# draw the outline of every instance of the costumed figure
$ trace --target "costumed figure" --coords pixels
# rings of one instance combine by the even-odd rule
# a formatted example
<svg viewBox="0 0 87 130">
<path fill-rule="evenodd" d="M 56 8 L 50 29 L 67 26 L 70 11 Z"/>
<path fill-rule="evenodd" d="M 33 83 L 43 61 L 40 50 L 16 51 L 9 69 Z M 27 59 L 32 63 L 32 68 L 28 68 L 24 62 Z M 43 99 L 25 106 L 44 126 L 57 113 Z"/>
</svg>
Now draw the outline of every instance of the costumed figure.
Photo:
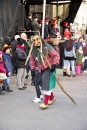
<svg viewBox="0 0 87 130">
<path fill-rule="evenodd" d="M 41 40 L 40 36 L 35 35 L 31 40 L 33 46 L 30 59 L 31 67 L 32 71 L 34 68 L 35 70 L 37 66 L 38 68 L 38 72 L 41 73 L 41 89 L 43 90 L 44 98 L 43 102 L 40 106 L 40 108 L 44 109 L 48 107 L 48 105 L 52 104 L 55 100 L 54 94 L 53 93 L 53 89 L 55 86 L 56 79 L 55 78 L 53 74 L 51 73 L 56 71 L 55 69 L 58 64 L 59 64 L 59 60 L 60 58 L 57 52 L 46 42 L 42 39 Z M 51 66 L 51 69 L 50 69 L 48 64 L 46 60 L 46 59 L 48 60 Z M 43 56 L 39 53 L 41 52 L 46 58 L 47 59 L 43 58 Z M 38 51 L 39 49 L 40 51 L 40 52 Z"/>
</svg>

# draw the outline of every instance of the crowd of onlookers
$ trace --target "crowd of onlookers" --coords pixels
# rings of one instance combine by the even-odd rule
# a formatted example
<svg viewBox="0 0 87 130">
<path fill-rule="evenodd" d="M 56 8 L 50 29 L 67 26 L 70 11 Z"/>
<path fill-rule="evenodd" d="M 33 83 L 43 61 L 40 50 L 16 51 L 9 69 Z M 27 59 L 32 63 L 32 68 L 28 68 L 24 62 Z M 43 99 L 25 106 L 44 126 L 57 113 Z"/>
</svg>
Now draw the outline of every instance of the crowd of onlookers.
<svg viewBox="0 0 87 130">
<path fill-rule="evenodd" d="M 24 33 L 24 32 L 19 35 L 15 35 L 14 38 L 14 40 L 9 44 L 11 45 L 5 44 L 2 46 L 0 53 L 0 86 L 0 95 L 6 94 L 5 93 L 1 91 L 12 92 L 13 92 L 10 87 L 10 77 L 15 73 L 17 76 L 17 85 L 19 90 L 24 90 L 28 87 L 26 87 L 24 82 L 26 77 L 27 80 L 28 78 L 31 65 L 29 61 L 28 62 L 25 66 L 25 63 L 31 47 L 31 40 L 34 34 L 35 35 L 41 35 L 42 33 L 42 20 L 40 20 L 38 24 L 37 20 L 38 20 L 36 16 L 33 21 L 32 18 L 31 14 L 29 14 L 27 19 L 26 22 L 26 31 L 30 31 L 29 32 L 28 34 Z M 63 76 L 66 76 L 71 77 L 71 75 L 74 77 L 76 77 L 76 75 L 80 75 L 83 72 L 87 72 L 87 38 L 85 35 L 84 37 L 82 36 L 78 38 L 74 38 L 70 37 L 70 33 L 69 28 L 68 26 L 65 26 L 64 29 L 63 37 L 59 35 L 59 30 L 57 26 L 57 21 L 55 18 L 50 24 L 48 18 L 45 19 L 44 34 L 44 40 L 49 44 L 59 53 L 60 57 L 60 63 L 58 67 L 59 68 L 63 68 Z M 34 70 L 31 70 L 31 77 L 32 75 L 31 85 L 34 85 L 34 78 L 35 74 Z M 6 75 L 1 75 L 3 73 Z M 71 73 L 72 71 L 72 75 Z"/>
</svg>

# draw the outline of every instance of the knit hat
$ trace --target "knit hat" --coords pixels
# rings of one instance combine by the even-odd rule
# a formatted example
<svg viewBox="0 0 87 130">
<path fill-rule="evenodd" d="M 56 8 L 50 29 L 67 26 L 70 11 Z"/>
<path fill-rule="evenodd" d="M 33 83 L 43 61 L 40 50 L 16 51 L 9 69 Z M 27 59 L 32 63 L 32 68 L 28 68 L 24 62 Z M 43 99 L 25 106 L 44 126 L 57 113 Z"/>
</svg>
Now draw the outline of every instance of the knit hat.
<svg viewBox="0 0 87 130">
<path fill-rule="evenodd" d="M 57 21 L 55 18 L 52 22 L 52 25 L 54 25 L 58 22 Z"/>
<path fill-rule="evenodd" d="M 0 54 L 2 54 L 2 51 L 0 51 Z"/>
<path fill-rule="evenodd" d="M 47 18 L 45 18 L 45 21 L 48 22 L 50 20 Z"/>
<path fill-rule="evenodd" d="M 17 45 L 21 45 L 25 43 L 24 42 L 20 37 L 19 39 L 18 37 L 17 42 L 18 40 Z"/>
<path fill-rule="evenodd" d="M 15 35 L 14 39 L 16 40 L 21 37 L 19 36 L 21 35 Z"/>
<path fill-rule="evenodd" d="M 68 22 L 66 20 L 63 24 L 63 26 L 67 26 Z"/>
<path fill-rule="evenodd" d="M 2 46 L 2 51 L 5 52 L 6 50 L 7 49 L 12 47 L 10 46 L 9 46 L 6 44 L 4 44 L 3 48 Z"/>
</svg>

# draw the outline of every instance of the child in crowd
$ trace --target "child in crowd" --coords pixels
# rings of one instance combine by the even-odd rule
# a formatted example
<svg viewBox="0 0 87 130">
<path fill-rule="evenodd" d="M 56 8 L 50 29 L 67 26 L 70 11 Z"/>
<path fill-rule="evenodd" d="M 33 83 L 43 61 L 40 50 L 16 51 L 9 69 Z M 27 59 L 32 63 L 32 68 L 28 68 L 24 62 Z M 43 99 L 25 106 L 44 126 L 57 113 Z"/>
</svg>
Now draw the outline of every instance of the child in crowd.
<svg viewBox="0 0 87 130">
<path fill-rule="evenodd" d="M 14 91 L 10 89 L 10 77 L 13 73 L 13 68 L 11 59 L 10 55 L 11 47 L 6 44 L 2 47 L 3 54 L 3 58 L 4 66 L 6 70 L 7 79 L 5 79 L 3 84 L 2 87 L 2 91 L 6 90 L 6 92 L 12 92 Z M 5 87 L 6 87 L 6 88 L 5 89 Z"/>
<path fill-rule="evenodd" d="M 2 56 L 2 51 L 0 51 L 0 85 L 3 84 L 4 80 L 5 78 L 6 80 L 6 69 L 4 68 Z M 0 95 L 4 95 L 5 93 L 2 92 L 1 85 L 0 87 Z"/>
<path fill-rule="evenodd" d="M 80 46 L 82 45 L 78 46 L 76 53 L 76 74 L 79 75 L 80 75 L 81 69 L 82 66 L 84 62 L 84 58 L 82 46 Z"/>
</svg>

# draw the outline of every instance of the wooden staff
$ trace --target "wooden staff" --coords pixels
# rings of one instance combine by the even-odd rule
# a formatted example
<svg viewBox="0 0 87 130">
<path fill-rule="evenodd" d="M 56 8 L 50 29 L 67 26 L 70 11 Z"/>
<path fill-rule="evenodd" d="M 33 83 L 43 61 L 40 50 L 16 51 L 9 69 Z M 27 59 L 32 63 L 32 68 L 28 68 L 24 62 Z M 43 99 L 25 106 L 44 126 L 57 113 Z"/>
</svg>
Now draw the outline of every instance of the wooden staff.
<svg viewBox="0 0 87 130">
<path fill-rule="evenodd" d="M 53 72 L 53 74 L 59 86 L 64 93 L 71 99 L 74 104 L 76 104 L 76 103 L 72 97 L 65 91 L 58 79 L 56 74 Z M 40 53 L 44 58 L 48 64 L 48 65 L 51 70 L 51 66 L 49 62 L 46 57 L 42 54 L 39 48 L 38 49 L 38 50 Z"/>
<path fill-rule="evenodd" d="M 33 49 L 33 44 L 32 42 L 31 48 L 27 57 L 26 62 L 25 60 L 25 65 L 26 65 L 30 57 L 31 53 Z"/>
</svg>

